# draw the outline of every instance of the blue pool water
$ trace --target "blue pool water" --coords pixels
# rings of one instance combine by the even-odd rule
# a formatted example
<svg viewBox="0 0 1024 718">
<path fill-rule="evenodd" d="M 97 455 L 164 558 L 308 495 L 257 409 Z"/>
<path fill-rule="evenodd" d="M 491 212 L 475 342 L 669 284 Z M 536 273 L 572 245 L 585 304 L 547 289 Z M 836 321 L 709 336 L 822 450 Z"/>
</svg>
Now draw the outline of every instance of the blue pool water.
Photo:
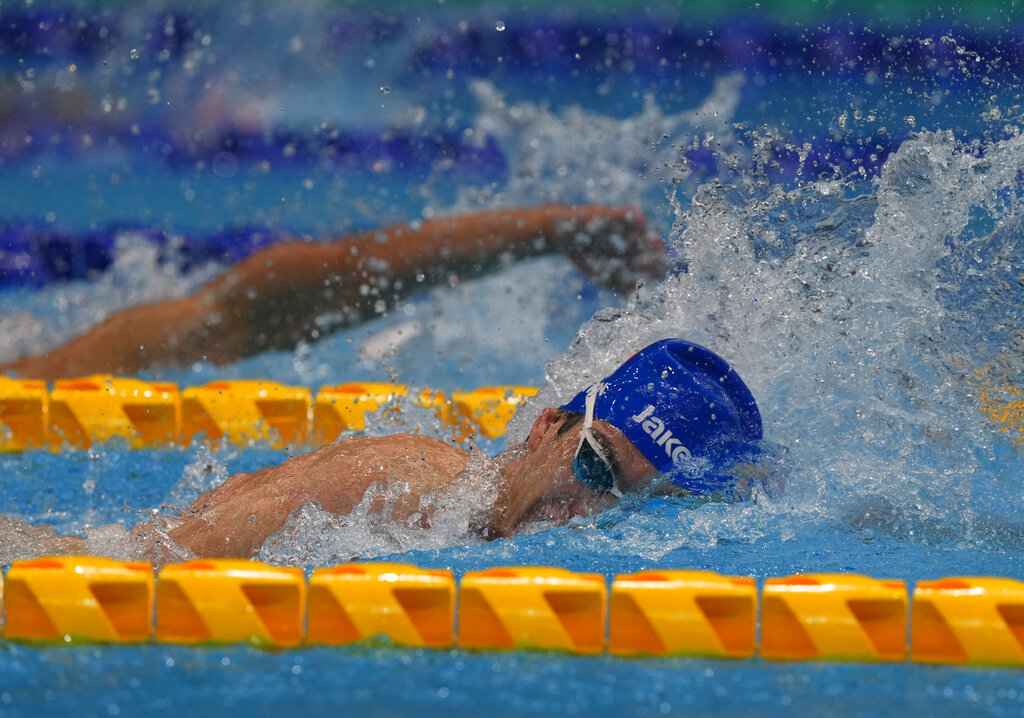
<svg viewBox="0 0 1024 718">
<path fill-rule="evenodd" d="M 758 578 L 835 570 L 911 581 L 966 574 L 1024 578 L 1020 448 L 979 413 L 977 375 L 1006 400 L 1024 375 L 1024 265 L 1020 83 L 1024 28 L 1013 15 L 948 10 L 877 19 L 874 9 L 792 15 L 753 3 L 735 15 L 629 3 L 576 12 L 499 4 L 373 7 L 342 3 L 185 5 L 160 2 L 121 7 L 38 3 L 0 5 L 0 329 L 0 361 L 53 346 L 123 306 L 181 295 L 260 242 L 291 233 L 324 239 L 354 229 L 491 207 L 573 202 L 639 205 L 669 243 L 674 271 L 627 299 L 596 287 L 562 258 L 533 260 L 489 278 L 426 292 L 390 315 L 307 346 L 218 367 L 206 364 L 145 374 L 189 385 L 217 378 L 262 377 L 313 387 L 353 379 L 391 380 L 443 389 L 510 383 L 545 387 L 512 424 L 510 441 L 521 438 L 533 417 L 616 365 L 631 348 L 670 334 L 707 344 L 732 361 L 757 396 L 787 489 L 782 495 L 736 505 L 641 497 L 592 519 L 488 544 L 469 535 L 460 517 L 433 529 L 409 529 L 372 516 L 338 527 L 316 513 L 296 519 L 263 559 L 308 566 L 379 557 L 464 571 L 503 564 L 549 564 L 611 576 L 650 567 L 699 568 Z M 0 716 L 93 715 L 353 710 L 358 714 L 774 714 L 781 711 L 848 716 L 930 710 L 950 715 L 1024 713 L 1024 680 L 1017 671 L 974 668 L 579 658 L 557 654 L 437 652 L 378 647 L 267 652 L 244 648 L 2 646 L 0 650 Z M 97 549 L 120 550 L 115 538 L 94 528 L 113 523 L 129 527 L 153 509 L 170 513 L 227 475 L 286 459 L 268 447 L 131 451 L 112 445 L 64 455 L 36 452 L 0 456 L 0 512 L 69 532 L 92 532 Z M 428 414 L 405 406 L 406 426 L 444 436 Z M 4 562 L 34 548 L 0 535 Z"/>
</svg>

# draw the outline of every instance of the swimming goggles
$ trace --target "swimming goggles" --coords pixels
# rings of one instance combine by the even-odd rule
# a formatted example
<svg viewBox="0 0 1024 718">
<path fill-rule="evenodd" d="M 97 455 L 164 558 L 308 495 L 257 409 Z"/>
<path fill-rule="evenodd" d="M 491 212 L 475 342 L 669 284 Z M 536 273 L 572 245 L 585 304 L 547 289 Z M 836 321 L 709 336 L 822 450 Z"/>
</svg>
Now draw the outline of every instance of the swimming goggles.
<svg viewBox="0 0 1024 718">
<path fill-rule="evenodd" d="M 583 484 L 596 491 L 608 492 L 621 499 L 622 493 L 618 487 L 612 464 L 601 447 L 592 430 L 594 410 L 598 393 L 602 387 L 599 383 L 592 386 L 587 390 L 585 404 L 585 413 L 578 446 L 573 459 L 573 470 L 575 475 Z"/>
</svg>

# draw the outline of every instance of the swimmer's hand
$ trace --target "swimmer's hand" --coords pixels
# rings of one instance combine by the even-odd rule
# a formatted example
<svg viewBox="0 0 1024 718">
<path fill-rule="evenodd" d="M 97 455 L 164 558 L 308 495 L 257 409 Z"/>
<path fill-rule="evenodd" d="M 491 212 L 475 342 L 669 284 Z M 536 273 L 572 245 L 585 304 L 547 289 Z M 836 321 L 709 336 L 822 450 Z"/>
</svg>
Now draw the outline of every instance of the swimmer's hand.
<svg viewBox="0 0 1024 718">
<path fill-rule="evenodd" d="M 620 208 L 586 207 L 582 219 L 578 219 L 570 235 L 566 255 L 595 282 L 621 293 L 630 293 L 644 279 L 662 279 L 666 270 L 665 246 L 662 240 L 651 233 L 646 216 L 638 209 L 630 207 Z"/>
</svg>

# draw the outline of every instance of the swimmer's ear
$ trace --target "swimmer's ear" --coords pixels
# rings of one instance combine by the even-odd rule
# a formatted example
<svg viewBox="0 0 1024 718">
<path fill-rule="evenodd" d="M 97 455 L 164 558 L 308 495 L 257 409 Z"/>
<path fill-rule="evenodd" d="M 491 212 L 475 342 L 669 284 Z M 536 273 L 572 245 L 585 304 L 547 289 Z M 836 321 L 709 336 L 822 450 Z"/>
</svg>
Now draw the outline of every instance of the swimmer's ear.
<svg viewBox="0 0 1024 718">
<path fill-rule="evenodd" d="M 534 423 L 527 439 L 527 445 L 531 451 L 535 451 L 541 447 L 545 436 L 550 426 L 556 422 L 560 417 L 562 413 L 558 408 L 548 408 L 540 415 Z"/>
</svg>

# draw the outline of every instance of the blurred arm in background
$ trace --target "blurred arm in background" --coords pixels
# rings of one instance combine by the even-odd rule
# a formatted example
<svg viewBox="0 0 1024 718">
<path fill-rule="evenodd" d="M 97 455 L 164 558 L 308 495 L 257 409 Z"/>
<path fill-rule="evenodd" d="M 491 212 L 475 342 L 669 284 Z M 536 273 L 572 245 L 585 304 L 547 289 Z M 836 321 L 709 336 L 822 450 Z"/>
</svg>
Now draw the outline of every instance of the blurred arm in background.
<svg viewBox="0 0 1024 718">
<path fill-rule="evenodd" d="M 93 373 L 129 373 L 168 366 L 186 366 L 201 359 L 221 365 L 268 350 L 291 349 L 301 340 L 316 341 L 323 333 L 369 320 L 426 288 L 497 271 L 509 261 L 555 253 L 565 254 L 594 280 L 619 292 L 630 292 L 642 277 L 661 277 L 665 268 L 664 245 L 649 234 L 646 219 L 638 209 L 556 205 L 543 207 L 482 212 L 356 233 L 328 243 L 287 241 L 254 253 L 188 297 L 137 306 L 117 313 L 61 347 L 0 366 L 0 372 L 15 372 L 27 378 L 53 379 Z"/>
</svg>

